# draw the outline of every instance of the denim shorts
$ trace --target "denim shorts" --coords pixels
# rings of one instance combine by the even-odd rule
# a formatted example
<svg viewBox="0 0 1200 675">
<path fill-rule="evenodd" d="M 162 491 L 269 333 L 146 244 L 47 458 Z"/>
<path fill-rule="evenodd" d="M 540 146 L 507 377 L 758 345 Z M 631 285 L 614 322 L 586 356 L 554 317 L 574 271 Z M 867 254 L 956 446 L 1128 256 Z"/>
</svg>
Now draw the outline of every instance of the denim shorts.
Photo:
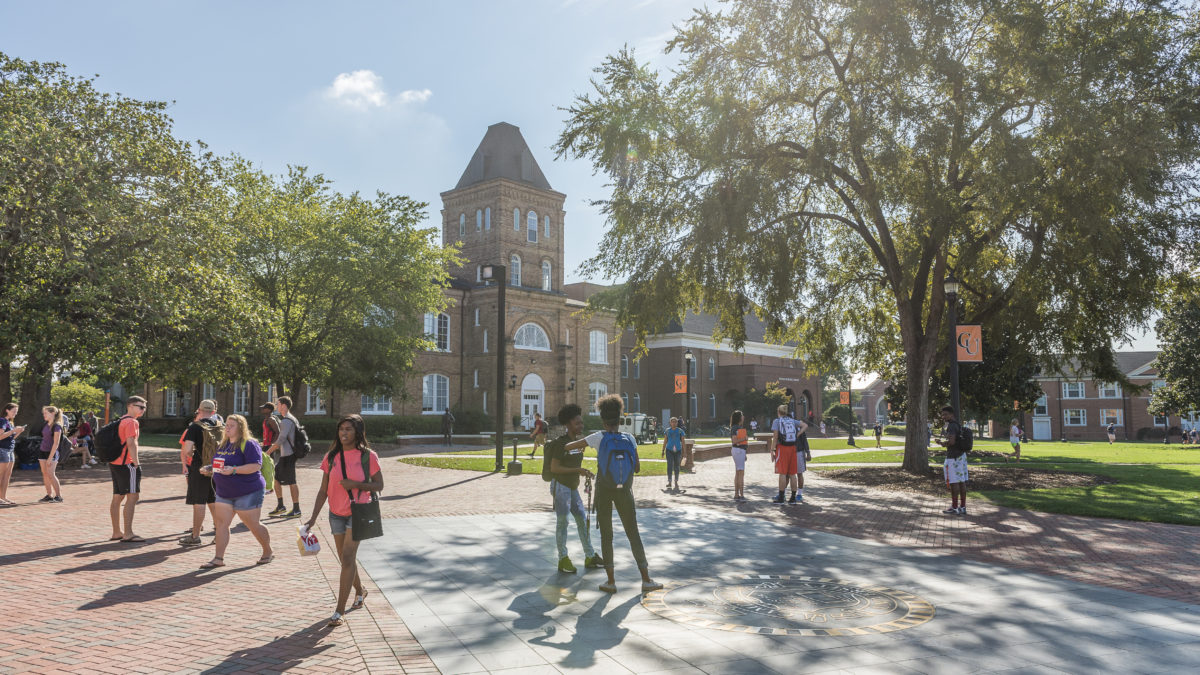
<svg viewBox="0 0 1200 675">
<path fill-rule="evenodd" d="M 352 529 L 352 516 L 343 516 L 335 514 L 331 511 L 329 514 L 329 522 L 331 533 L 335 535 L 343 534 Z"/>
<path fill-rule="evenodd" d="M 256 488 L 255 492 L 235 498 L 226 498 L 216 495 L 216 503 L 219 503 L 231 505 L 235 511 L 243 511 L 256 510 L 260 509 L 263 503 L 264 493 Z"/>
<path fill-rule="evenodd" d="M 13 450 L 9 449 L 0 448 L 0 464 L 7 463 L 13 463 L 15 458 Z"/>
</svg>

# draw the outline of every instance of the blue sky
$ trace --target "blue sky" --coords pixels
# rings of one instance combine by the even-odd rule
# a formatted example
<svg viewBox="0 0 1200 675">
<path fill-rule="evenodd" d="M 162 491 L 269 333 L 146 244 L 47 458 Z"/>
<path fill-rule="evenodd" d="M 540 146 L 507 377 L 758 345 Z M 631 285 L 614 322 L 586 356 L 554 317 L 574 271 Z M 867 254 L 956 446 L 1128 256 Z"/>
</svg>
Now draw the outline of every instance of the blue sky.
<svg viewBox="0 0 1200 675">
<path fill-rule="evenodd" d="M 0 4 L 0 50 L 23 59 L 64 62 L 75 75 L 100 74 L 99 87 L 138 98 L 170 101 L 178 137 L 204 140 L 217 154 L 238 153 L 276 174 L 290 164 L 306 165 L 332 179 L 341 191 L 404 193 L 427 203 L 434 223 L 439 219 L 440 192 L 453 188 L 490 123 L 506 121 L 519 126 L 553 188 L 566 194 L 568 241 L 565 270 L 569 281 L 581 280 L 576 269 L 597 248 L 604 221 L 588 201 L 606 196 L 604 182 L 585 161 L 555 161 L 551 150 L 573 96 L 590 90 L 591 69 L 627 43 L 648 59 L 659 58 L 673 27 L 689 16 L 696 0 L 563 0 L 403 2 L 97 2 L 41 0 Z"/>
</svg>

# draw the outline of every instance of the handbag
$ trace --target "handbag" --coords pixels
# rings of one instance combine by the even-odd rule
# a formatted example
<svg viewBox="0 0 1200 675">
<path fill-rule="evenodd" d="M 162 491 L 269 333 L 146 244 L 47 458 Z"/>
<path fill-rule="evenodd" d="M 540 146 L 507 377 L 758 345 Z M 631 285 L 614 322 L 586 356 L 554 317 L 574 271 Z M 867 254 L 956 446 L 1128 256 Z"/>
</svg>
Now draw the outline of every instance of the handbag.
<svg viewBox="0 0 1200 675">
<path fill-rule="evenodd" d="M 371 500 L 366 503 L 359 503 L 356 495 L 352 495 L 351 508 L 351 527 L 353 540 L 358 541 L 382 536 L 382 521 L 380 508 L 376 492 L 370 491 Z M 360 450 L 363 471 L 364 481 L 369 480 L 369 457 L 366 451 Z M 345 450 L 339 453 L 343 475 L 343 479 L 348 477 L 345 459 Z"/>
</svg>

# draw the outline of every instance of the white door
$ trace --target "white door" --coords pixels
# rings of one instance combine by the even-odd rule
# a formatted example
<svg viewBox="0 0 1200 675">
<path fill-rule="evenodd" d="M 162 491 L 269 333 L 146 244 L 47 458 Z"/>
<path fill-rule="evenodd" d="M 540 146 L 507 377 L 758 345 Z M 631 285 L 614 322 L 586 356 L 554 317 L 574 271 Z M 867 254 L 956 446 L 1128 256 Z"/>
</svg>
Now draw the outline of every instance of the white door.
<svg viewBox="0 0 1200 675">
<path fill-rule="evenodd" d="M 1033 440 L 1052 440 L 1052 435 L 1051 422 L 1050 418 L 1034 418 L 1033 423 Z"/>
<path fill-rule="evenodd" d="M 521 409 L 522 425 L 526 430 L 533 427 L 535 413 L 541 413 L 545 420 L 544 403 L 544 383 L 538 375 L 530 373 L 522 381 Z"/>
<path fill-rule="evenodd" d="M 663 408 L 662 411 L 662 415 L 660 418 L 660 422 L 664 430 L 669 428 L 669 422 L 671 417 L 672 417 L 670 408 Z"/>
</svg>

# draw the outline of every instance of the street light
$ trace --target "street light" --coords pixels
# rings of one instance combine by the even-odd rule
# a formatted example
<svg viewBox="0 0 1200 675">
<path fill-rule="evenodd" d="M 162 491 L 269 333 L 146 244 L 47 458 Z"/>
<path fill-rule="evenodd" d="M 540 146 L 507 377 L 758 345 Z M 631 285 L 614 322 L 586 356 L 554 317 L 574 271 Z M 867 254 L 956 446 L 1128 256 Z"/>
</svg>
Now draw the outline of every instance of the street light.
<svg viewBox="0 0 1200 675">
<path fill-rule="evenodd" d="M 495 472 L 503 471 L 505 398 L 504 383 L 506 342 L 505 337 L 505 296 L 507 271 L 505 265 L 486 264 L 481 267 L 481 280 L 496 282 L 498 291 L 497 304 L 496 374 L 495 378 L 496 390 L 496 407 Z"/>
<path fill-rule="evenodd" d="M 690 435 L 690 419 L 691 415 L 690 406 L 690 382 L 693 362 L 695 358 L 689 348 L 684 351 L 685 369 L 685 414 L 685 425 L 684 430 L 686 434 Z"/>
<path fill-rule="evenodd" d="M 952 338 L 952 345 L 950 366 L 951 370 L 951 404 L 956 420 L 959 419 L 960 407 L 957 336 L 957 296 L 960 288 L 960 284 L 951 271 L 944 281 L 944 289 L 949 307 L 949 321 Z"/>
</svg>

